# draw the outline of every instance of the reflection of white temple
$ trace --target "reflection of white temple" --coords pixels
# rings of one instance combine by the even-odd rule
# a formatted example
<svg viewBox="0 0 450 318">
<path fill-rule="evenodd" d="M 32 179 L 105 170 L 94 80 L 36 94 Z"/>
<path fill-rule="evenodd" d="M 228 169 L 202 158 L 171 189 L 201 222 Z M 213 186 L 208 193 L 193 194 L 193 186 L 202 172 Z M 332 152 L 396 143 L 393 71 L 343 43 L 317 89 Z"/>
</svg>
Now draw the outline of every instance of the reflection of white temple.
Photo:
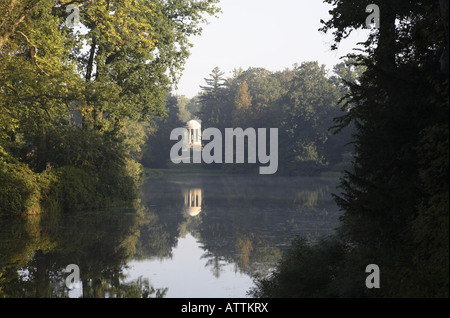
<svg viewBox="0 0 450 318">
<path fill-rule="evenodd" d="M 202 140 L 201 133 L 201 123 L 195 120 L 190 120 L 192 121 L 187 122 L 186 127 L 188 131 L 188 135 L 189 147 L 194 148 L 201 147 Z"/>
<path fill-rule="evenodd" d="M 191 189 L 185 191 L 185 211 L 191 216 L 196 216 L 201 213 L 202 199 L 202 190 L 200 189 Z"/>
</svg>

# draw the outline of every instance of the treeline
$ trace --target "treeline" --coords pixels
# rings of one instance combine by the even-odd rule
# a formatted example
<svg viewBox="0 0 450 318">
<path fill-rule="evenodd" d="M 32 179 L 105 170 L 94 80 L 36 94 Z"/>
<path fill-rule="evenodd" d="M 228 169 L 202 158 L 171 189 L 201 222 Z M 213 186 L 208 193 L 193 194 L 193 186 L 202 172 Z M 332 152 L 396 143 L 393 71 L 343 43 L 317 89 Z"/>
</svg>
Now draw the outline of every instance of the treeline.
<svg viewBox="0 0 450 318">
<path fill-rule="evenodd" d="M 151 167 L 171 167 L 169 155 L 171 144 L 168 140 L 172 129 L 184 126 L 189 119 L 197 119 L 201 121 L 202 129 L 217 128 L 224 134 L 225 128 L 255 128 L 278 128 L 279 156 L 279 165 L 278 174 L 291 175 L 318 175 L 324 172 L 333 172 L 338 173 L 350 168 L 353 148 L 349 144 L 351 140 L 352 128 L 346 129 L 339 134 L 334 134 L 332 127 L 334 118 L 341 116 L 345 113 L 339 105 L 340 99 L 347 93 L 342 81 L 355 82 L 364 69 L 353 66 L 350 60 L 335 66 L 332 73 L 316 62 L 307 62 L 282 71 L 272 72 L 262 68 L 236 69 L 231 77 L 225 78 L 219 67 L 213 70 L 199 94 L 190 100 L 182 96 L 172 96 L 166 104 L 169 116 L 161 120 L 161 124 L 149 140 L 143 163 Z M 219 169 L 229 172 L 256 172 L 259 165 L 249 164 L 204 164 L 204 168 Z"/>
<path fill-rule="evenodd" d="M 358 81 L 345 83 L 349 91 L 346 96 L 348 112 L 336 120 L 337 126 L 343 128 L 353 124 L 356 130 L 354 139 L 355 151 L 352 170 L 347 171 L 340 184 L 341 193 L 335 197 L 344 214 L 335 236 L 323 239 L 317 245 L 310 245 L 300 238 L 293 243 L 291 251 L 280 262 L 272 275 L 259 279 L 250 294 L 260 297 L 449 297 L 449 105 L 448 92 L 449 76 L 448 1 L 385 1 L 377 1 L 381 14 L 381 28 L 372 32 L 362 53 L 351 57 L 366 69 Z M 325 0 L 333 6 L 330 21 L 323 21 L 323 32 L 333 31 L 335 39 L 334 49 L 352 31 L 362 27 L 366 17 L 366 2 L 350 0 Z M 366 288 L 366 268 L 371 263 L 380 267 L 380 289 Z"/>
<path fill-rule="evenodd" d="M 200 23 L 204 21 L 204 16 L 217 13 L 216 0 L 198 1 L 194 4 L 184 1 L 155 1 L 133 0 L 86 1 L 46 0 L 18 1 L 0 0 L 0 216 L 34 213 L 49 209 L 62 210 L 95 208 L 127 202 L 135 198 L 141 173 L 139 153 L 146 136 L 145 126 L 136 123 L 149 120 L 151 116 L 163 116 L 165 98 L 173 83 L 177 81 L 185 60 L 189 54 L 189 36 L 201 34 Z M 72 26 L 78 19 L 80 24 Z"/>
</svg>

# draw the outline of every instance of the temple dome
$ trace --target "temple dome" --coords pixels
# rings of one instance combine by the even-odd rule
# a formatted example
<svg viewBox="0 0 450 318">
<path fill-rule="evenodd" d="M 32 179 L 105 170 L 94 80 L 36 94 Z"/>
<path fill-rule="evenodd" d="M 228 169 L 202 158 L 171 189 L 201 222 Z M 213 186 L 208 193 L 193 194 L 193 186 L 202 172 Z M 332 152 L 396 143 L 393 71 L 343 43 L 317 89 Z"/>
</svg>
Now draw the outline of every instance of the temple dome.
<svg viewBox="0 0 450 318">
<path fill-rule="evenodd" d="M 201 125 L 198 121 L 194 120 L 191 120 L 187 122 L 186 127 L 189 129 L 201 129 Z"/>
</svg>

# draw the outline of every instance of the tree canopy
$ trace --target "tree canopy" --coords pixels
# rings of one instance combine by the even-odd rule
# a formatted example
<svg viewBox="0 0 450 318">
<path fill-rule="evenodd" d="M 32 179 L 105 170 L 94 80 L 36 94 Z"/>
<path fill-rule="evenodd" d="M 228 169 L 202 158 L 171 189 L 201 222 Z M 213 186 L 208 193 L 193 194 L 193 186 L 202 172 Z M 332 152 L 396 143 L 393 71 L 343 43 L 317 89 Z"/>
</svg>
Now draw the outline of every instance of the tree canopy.
<svg viewBox="0 0 450 318">
<path fill-rule="evenodd" d="M 335 197 L 344 214 L 336 236 L 322 241 L 315 246 L 309 246 L 300 240 L 293 244 L 292 252 L 279 265 L 272 276 L 259 280 L 252 294 L 264 297 L 282 297 L 288 292 L 298 297 L 448 297 L 449 285 L 449 202 L 448 122 L 449 118 L 448 83 L 448 1 L 377 1 L 381 14 L 381 28 L 372 30 L 361 53 L 348 56 L 354 66 L 364 71 L 355 82 L 345 75 L 343 106 L 346 113 L 336 118 L 337 130 L 354 125 L 353 143 L 355 150 L 352 166 L 341 180 L 340 187 L 341 193 Z M 331 18 L 323 23 L 321 31 L 332 32 L 334 39 L 333 50 L 353 31 L 365 27 L 367 1 L 341 0 L 324 0 L 332 5 Z M 367 289 L 364 285 L 365 269 L 368 264 L 376 264 L 381 268 L 382 289 Z M 305 279 L 298 281 L 290 279 L 296 273 Z M 310 266 L 319 262 L 328 266 Z"/>
<path fill-rule="evenodd" d="M 142 131 L 135 123 L 149 120 L 150 116 L 165 116 L 164 102 L 168 92 L 177 82 L 189 53 L 191 37 L 200 34 L 207 15 L 214 15 L 219 12 L 216 0 L 184 1 L 104 0 L 2 1 L 0 5 L 0 155 L 1 200 L 0 214 L 23 213 L 31 210 L 13 202 L 40 202 L 46 195 L 44 190 L 52 192 L 55 183 L 63 182 L 69 176 L 73 178 L 84 173 L 70 169 L 80 169 L 94 177 L 83 180 L 77 185 L 90 184 L 90 190 L 96 189 L 101 197 L 110 195 L 114 183 L 119 193 L 127 193 L 123 199 L 133 197 L 128 189 L 135 189 L 129 182 L 137 180 L 140 172 L 135 155 L 147 134 L 133 132 L 130 125 Z M 10 191 L 10 183 L 17 183 L 18 179 L 27 184 L 26 191 Z M 76 187 L 68 191 L 77 191 Z"/>
</svg>

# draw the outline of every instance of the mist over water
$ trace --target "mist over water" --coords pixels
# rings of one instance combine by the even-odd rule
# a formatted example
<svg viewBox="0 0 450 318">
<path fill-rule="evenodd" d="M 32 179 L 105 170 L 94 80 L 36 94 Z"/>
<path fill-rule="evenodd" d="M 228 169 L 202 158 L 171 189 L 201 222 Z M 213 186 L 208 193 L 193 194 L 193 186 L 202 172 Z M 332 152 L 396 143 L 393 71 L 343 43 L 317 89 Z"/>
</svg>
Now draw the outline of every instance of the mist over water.
<svg viewBox="0 0 450 318">
<path fill-rule="evenodd" d="M 0 244 L 5 254 L 1 255 L 0 264 L 6 267 L 6 279 L 0 282 L 5 297 L 17 295 L 33 297 L 139 297 L 143 296 L 177 298 L 210 297 L 244 297 L 253 283 L 253 276 L 268 274 L 296 236 L 302 236 L 313 242 L 320 236 L 331 234 L 338 223 L 339 212 L 331 196 L 337 183 L 336 179 L 260 176 L 173 174 L 164 177 L 148 180 L 141 190 L 142 203 L 139 208 L 51 215 L 34 220 L 9 222 L 0 230 Z M 62 271 L 69 264 L 76 264 L 80 267 L 82 288 L 69 291 L 63 284 L 67 274 Z M 18 281 L 12 282 L 11 277 L 16 277 Z"/>
</svg>

